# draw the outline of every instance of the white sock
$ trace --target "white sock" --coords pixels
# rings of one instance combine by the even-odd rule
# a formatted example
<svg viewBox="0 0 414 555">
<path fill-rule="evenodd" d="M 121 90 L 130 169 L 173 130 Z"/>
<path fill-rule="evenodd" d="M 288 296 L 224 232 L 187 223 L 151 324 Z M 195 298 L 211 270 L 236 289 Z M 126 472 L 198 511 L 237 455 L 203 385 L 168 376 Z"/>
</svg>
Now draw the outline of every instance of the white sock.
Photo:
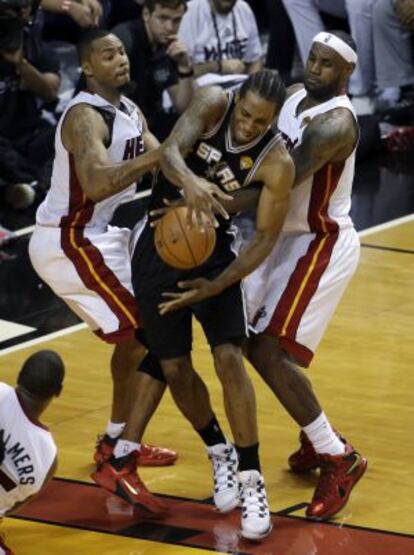
<svg viewBox="0 0 414 555">
<path fill-rule="evenodd" d="M 312 444 L 316 452 L 322 454 L 339 455 L 345 453 L 345 446 L 333 430 L 323 411 L 312 423 L 302 428 L 305 433 Z"/>
<path fill-rule="evenodd" d="M 119 437 L 122 433 L 126 425 L 126 423 L 114 423 L 110 421 L 108 421 L 108 422 L 105 433 L 114 439 L 115 438 Z"/>
<path fill-rule="evenodd" d="M 117 441 L 114 451 L 114 457 L 116 458 L 120 458 L 130 454 L 132 452 L 137 450 L 138 452 L 140 449 L 140 445 L 141 444 L 122 439 Z"/>
</svg>

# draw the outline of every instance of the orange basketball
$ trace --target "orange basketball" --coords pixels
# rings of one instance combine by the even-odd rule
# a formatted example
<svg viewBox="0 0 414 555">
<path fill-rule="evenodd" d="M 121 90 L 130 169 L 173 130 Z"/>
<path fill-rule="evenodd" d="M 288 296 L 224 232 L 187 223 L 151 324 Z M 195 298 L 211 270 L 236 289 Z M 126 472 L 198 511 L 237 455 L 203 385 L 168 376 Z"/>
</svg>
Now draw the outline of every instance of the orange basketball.
<svg viewBox="0 0 414 555">
<path fill-rule="evenodd" d="M 187 208 L 186 206 L 172 208 L 162 216 L 155 229 L 155 246 L 158 253 L 165 263 L 174 268 L 179 269 L 186 270 L 194 268 L 202 264 L 209 258 L 213 251 L 216 243 L 216 233 L 214 227 L 201 228 L 194 224 L 190 229 L 186 222 L 187 214 Z"/>
</svg>

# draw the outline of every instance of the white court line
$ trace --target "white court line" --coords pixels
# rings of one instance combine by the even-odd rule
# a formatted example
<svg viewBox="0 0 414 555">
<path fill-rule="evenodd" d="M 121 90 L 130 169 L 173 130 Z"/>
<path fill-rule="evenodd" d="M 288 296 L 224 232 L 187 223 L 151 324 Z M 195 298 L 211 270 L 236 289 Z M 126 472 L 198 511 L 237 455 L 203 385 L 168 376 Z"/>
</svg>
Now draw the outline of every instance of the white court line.
<svg viewBox="0 0 414 555">
<path fill-rule="evenodd" d="M 67 335 L 83 329 L 87 328 L 86 324 L 78 324 L 68 328 L 55 332 L 49 334 L 5 349 L 0 351 L 0 356 L 2 356 L 38 344 L 49 341 L 53 339 Z M 391 221 L 386 223 L 371 227 L 359 232 L 359 236 L 363 237 L 374 234 L 374 233 L 400 225 L 410 221 L 414 220 L 414 213 Z M 141 198 L 149 195 L 151 190 L 147 190 L 136 194 L 136 198 Z"/>
<path fill-rule="evenodd" d="M 81 323 L 72 326 L 49 334 L 21 343 L 17 345 L 6 348 L 0 351 L 0 357 L 13 352 L 26 348 L 64 336 L 87 328 L 88 327 L 85 323 Z"/>
<path fill-rule="evenodd" d="M 14 232 L 16 237 L 24 236 L 29 234 L 33 232 L 34 228 L 34 225 L 32 225 L 27 227 L 19 229 Z M 146 189 L 146 190 L 136 193 L 131 201 L 144 198 L 150 195 L 151 193 L 151 189 Z"/>
<path fill-rule="evenodd" d="M 371 235 L 375 233 L 401 225 L 410 221 L 414 220 L 414 214 L 409 214 L 411 215 L 404 216 L 376 226 L 363 230 L 358 233 L 359 237 L 363 237 Z"/>
</svg>

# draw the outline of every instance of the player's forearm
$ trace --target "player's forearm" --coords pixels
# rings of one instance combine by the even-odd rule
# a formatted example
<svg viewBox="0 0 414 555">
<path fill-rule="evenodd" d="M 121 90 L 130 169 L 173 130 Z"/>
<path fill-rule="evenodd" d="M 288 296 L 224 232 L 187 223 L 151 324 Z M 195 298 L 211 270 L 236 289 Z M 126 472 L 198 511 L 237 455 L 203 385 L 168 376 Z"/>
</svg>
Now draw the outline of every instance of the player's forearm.
<svg viewBox="0 0 414 555">
<path fill-rule="evenodd" d="M 153 149 L 131 160 L 108 166 L 95 164 L 90 167 L 85 179 L 81 180 L 84 191 L 88 198 L 95 202 L 101 201 L 127 188 L 146 173 L 158 165 L 159 157 L 159 149 Z"/>
<path fill-rule="evenodd" d="M 238 257 L 229 265 L 227 269 L 216 278 L 212 282 L 220 292 L 247 276 L 257 268 L 265 259 L 270 253 L 276 241 L 278 234 L 261 232 L 256 232 L 254 237 L 242 251 Z"/>
<path fill-rule="evenodd" d="M 177 145 L 175 144 L 168 144 L 168 139 L 160 149 L 160 168 L 169 181 L 178 187 L 185 189 L 186 186 L 196 177 L 187 165 Z"/>
<path fill-rule="evenodd" d="M 178 84 L 176 86 L 176 92 L 173 98 L 173 106 L 177 113 L 182 114 L 189 104 L 191 100 L 193 94 L 194 88 L 194 80 L 192 75 L 187 77 L 180 77 Z"/>
<path fill-rule="evenodd" d="M 232 200 L 227 201 L 223 200 L 222 203 L 227 212 L 231 214 L 234 214 L 248 210 L 255 209 L 257 206 L 258 202 L 261 192 L 261 188 L 255 188 L 251 187 L 244 190 L 237 191 L 231 196 L 233 196 Z"/>
</svg>

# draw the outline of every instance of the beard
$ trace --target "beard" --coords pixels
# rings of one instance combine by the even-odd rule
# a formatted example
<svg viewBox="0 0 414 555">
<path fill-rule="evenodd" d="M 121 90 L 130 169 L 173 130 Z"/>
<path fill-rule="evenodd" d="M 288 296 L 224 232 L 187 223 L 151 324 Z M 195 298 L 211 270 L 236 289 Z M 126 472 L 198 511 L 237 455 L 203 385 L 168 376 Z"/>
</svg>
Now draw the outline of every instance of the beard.
<svg viewBox="0 0 414 555">
<path fill-rule="evenodd" d="M 337 95 L 339 91 L 338 84 L 336 83 L 332 83 L 328 85 L 323 86 L 310 84 L 305 80 L 305 88 L 308 94 L 313 98 L 319 101 L 326 101 Z"/>
</svg>

